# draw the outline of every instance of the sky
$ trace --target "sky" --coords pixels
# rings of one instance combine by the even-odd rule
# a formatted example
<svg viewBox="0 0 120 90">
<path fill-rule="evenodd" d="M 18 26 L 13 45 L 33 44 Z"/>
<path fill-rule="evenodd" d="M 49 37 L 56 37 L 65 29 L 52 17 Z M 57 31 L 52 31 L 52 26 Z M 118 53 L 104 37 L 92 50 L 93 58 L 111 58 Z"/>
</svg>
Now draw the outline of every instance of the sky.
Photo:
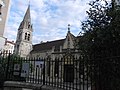
<svg viewBox="0 0 120 90">
<path fill-rule="evenodd" d="M 33 44 L 37 44 L 41 42 L 41 41 L 45 42 L 47 41 L 51 41 L 60 39 L 64 39 L 66 37 L 67 33 L 68 24 L 72 25 L 70 27 L 71 30 L 70 30 L 73 35 L 77 36 L 81 30 L 81 22 L 85 20 L 86 20 L 86 12 L 89 8 L 88 2 L 92 0 L 30 0 L 31 20 L 33 25 L 33 41 L 32 39 Z M 29 0 L 11 0 L 11 5 L 9 13 L 8 20 L 5 32 L 5 37 L 6 37 L 11 41 L 16 41 L 17 34 L 18 28 L 21 22 L 22 21 L 29 4 Z"/>
</svg>

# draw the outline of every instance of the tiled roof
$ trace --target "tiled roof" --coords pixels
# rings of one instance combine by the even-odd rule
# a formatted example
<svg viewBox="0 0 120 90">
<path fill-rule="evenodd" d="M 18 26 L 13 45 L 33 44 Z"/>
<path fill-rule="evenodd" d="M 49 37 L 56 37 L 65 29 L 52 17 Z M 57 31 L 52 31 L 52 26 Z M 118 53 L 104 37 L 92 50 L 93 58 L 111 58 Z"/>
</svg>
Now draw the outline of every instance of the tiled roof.
<svg viewBox="0 0 120 90">
<path fill-rule="evenodd" d="M 31 53 L 36 52 L 38 52 L 41 51 L 39 52 L 44 51 L 52 50 L 52 47 L 55 46 L 55 51 L 59 50 L 61 45 L 62 47 L 65 39 L 60 39 L 62 40 L 57 40 L 44 43 L 40 43 L 40 44 L 33 45 L 33 51 L 32 49 Z"/>
<path fill-rule="evenodd" d="M 45 52 L 51 50 L 52 50 L 53 46 L 55 47 L 55 51 L 59 51 L 60 50 L 60 46 L 64 46 L 63 45 L 65 41 L 65 39 L 59 39 L 61 40 L 57 40 L 48 42 L 44 42 L 39 44 L 33 45 L 33 51 L 32 49 L 31 53 L 40 52 Z M 74 43 L 78 42 L 81 37 L 82 36 L 79 36 L 75 37 L 74 35 L 70 33 L 73 41 L 74 41 Z M 76 45 L 76 44 L 75 43 L 75 45 Z"/>
</svg>

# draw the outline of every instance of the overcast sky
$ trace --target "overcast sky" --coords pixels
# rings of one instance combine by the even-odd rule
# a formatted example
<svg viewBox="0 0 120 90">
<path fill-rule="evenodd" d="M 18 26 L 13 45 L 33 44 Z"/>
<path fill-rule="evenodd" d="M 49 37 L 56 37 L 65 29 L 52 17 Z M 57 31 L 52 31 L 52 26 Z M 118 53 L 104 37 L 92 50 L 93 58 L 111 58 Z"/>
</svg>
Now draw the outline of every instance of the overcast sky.
<svg viewBox="0 0 120 90">
<path fill-rule="evenodd" d="M 71 26 L 71 33 L 75 35 L 76 36 L 79 34 L 81 26 L 81 21 L 85 20 L 86 16 L 86 10 L 90 9 L 89 8 L 88 3 L 90 0 L 30 0 L 31 18 L 32 19 L 33 29 L 33 44 L 39 43 L 42 41 L 51 41 L 65 38 L 67 33 L 67 25 L 70 24 Z M 8 19 L 7 27 L 5 33 L 5 37 L 12 41 L 12 40 L 16 41 L 17 31 L 17 30 L 19 26 L 21 21 L 22 21 L 26 11 L 28 7 L 29 1 L 29 0 L 11 0 L 11 6 Z"/>
</svg>

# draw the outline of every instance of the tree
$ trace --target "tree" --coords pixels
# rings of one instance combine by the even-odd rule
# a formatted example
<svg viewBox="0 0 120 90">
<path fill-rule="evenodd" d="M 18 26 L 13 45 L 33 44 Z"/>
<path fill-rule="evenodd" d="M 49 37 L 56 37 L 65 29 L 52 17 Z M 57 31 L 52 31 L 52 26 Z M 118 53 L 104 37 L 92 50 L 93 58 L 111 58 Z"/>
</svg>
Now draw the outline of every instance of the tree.
<svg viewBox="0 0 120 90">
<path fill-rule="evenodd" d="M 94 60 L 94 63 L 89 63 L 90 64 L 90 68 L 94 64 L 94 71 L 90 69 L 90 72 L 93 73 L 94 73 L 94 77 L 97 77 L 92 81 L 95 81 L 98 85 L 98 89 L 103 90 L 119 90 L 120 86 L 119 84 L 120 82 L 120 77 L 119 79 L 120 71 L 120 62 L 116 56 L 120 56 L 120 10 L 119 6 L 115 5 L 115 4 L 114 0 L 110 4 L 106 1 L 104 0 L 104 2 L 103 4 L 103 0 L 97 0 L 89 3 L 90 7 L 89 11 L 87 11 L 88 17 L 86 21 L 82 22 L 82 29 L 84 33 L 81 37 L 79 41 L 79 48 L 82 56 L 86 63 L 88 63 L 88 60 L 88 59 L 93 60 Z M 98 72 L 93 72 L 96 71 Z M 100 2 L 102 1 L 102 3 Z M 100 82 L 101 80 L 101 84 Z"/>
</svg>

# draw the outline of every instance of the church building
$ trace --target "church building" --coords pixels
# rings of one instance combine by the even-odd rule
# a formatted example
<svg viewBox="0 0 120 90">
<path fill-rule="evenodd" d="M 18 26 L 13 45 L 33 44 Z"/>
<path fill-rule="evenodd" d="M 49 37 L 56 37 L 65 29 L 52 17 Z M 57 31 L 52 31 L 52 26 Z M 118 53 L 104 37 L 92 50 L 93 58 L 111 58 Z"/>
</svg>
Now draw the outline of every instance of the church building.
<svg viewBox="0 0 120 90">
<path fill-rule="evenodd" d="M 32 49 L 32 34 L 33 30 L 31 22 L 30 11 L 30 5 L 29 5 L 24 17 L 24 18 L 20 25 L 18 29 L 17 37 L 15 47 L 14 53 L 17 55 L 19 55 L 21 57 L 27 57 Z"/>
<path fill-rule="evenodd" d="M 58 82 L 59 84 L 59 79 L 63 82 L 70 82 L 81 81 L 81 78 L 82 76 L 84 81 L 84 77 L 80 73 L 85 71 L 83 67 L 85 66 L 84 63 L 81 71 L 79 70 L 81 69 L 80 66 L 81 65 L 80 58 L 80 53 L 77 45 L 79 41 L 81 38 L 82 37 L 78 36 L 77 37 L 72 34 L 70 30 L 70 24 L 68 24 L 68 31 L 66 36 L 67 37 L 59 40 L 50 41 L 46 42 L 42 42 L 38 44 L 32 45 L 32 36 L 33 30 L 31 22 L 30 11 L 30 7 L 29 5 L 23 20 L 20 25 L 18 29 L 17 38 L 15 46 L 14 54 L 21 56 L 19 57 L 28 57 L 33 58 L 31 62 L 30 62 L 34 68 L 35 71 L 32 71 L 33 76 L 39 72 L 39 73 L 41 73 L 40 77 L 41 76 L 42 77 L 44 71 L 45 71 L 45 74 L 44 74 L 47 79 L 48 77 L 50 82 L 50 78 L 56 78 L 54 79 L 55 81 L 57 77 L 58 78 Z M 44 65 L 45 66 L 44 70 L 43 69 Z M 85 72 L 84 74 L 86 74 Z M 73 84 L 74 86 L 74 83 Z"/>
<path fill-rule="evenodd" d="M 32 36 L 33 30 L 31 22 L 30 11 L 30 7 L 29 5 L 25 15 L 23 20 L 20 25 L 18 29 L 17 37 L 15 47 L 14 54 L 19 55 L 21 57 L 28 57 L 32 58 L 35 57 L 34 62 L 30 62 L 35 66 L 33 67 L 38 68 L 41 62 L 41 61 L 37 60 L 40 58 L 42 59 L 42 58 L 46 60 L 44 61 L 48 60 L 48 59 L 53 61 L 55 63 L 49 64 L 51 63 L 47 61 L 45 64 L 45 73 L 47 77 L 50 76 L 54 75 L 53 74 L 58 77 L 59 76 L 60 78 L 64 78 L 65 81 L 70 80 L 65 77 L 72 78 L 74 77 L 74 71 L 73 67 L 74 65 L 73 60 L 72 58 L 76 57 L 76 59 L 80 55 L 77 49 L 77 44 L 79 37 L 75 37 L 70 31 L 70 24 L 68 24 L 68 31 L 66 36 L 67 37 L 59 40 L 50 41 L 46 42 L 42 42 L 39 44 L 32 45 Z M 61 65 L 58 65 L 56 58 L 59 58 L 59 60 L 63 58 L 64 58 L 64 61 L 62 61 Z M 40 68 L 40 72 L 42 73 L 42 68 Z M 71 70 L 70 73 L 66 72 L 69 70 Z M 71 79 L 71 83 L 72 82 L 75 80 L 73 79 Z M 55 71 L 51 72 L 49 71 L 53 70 Z M 36 73 L 38 71 L 36 71 L 32 73 Z M 71 74 L 69 76 L 71 77 L 68 77 L 68 74 Z M 64 70 L 64 75 L 63 76 L 63 72 Z M 61 70 L 58 68 L 62 68 Z M 62 74 L 58 73 L 61 72 Z M 75 72 L 76 74 L 78 73 L 76 72 Z M 66 60 L 68 61 L 65 61 Z M 54 66 L 54 69 L 53 68 Z M 63 68 L 64 66 L 64 69 Z"/>
<path fill-rule="evenodd" d="M 39 44 L 33 45 L 33 49 L 30 53 L 30 54 L 31 57 L 35 57 L 48 58 L 48 57 L 53 59 L 58 58 L 62 58 L 65 54 L 69 50 L 73 53 L 78 56 L 76 53 L 78 52 L 77 49 L 77 45 L 76 45 L 78 41 L 78 38 L 80 37 L 75 37 L 70 31 L 70 24 L 68 24 L 68 31 L 65 39 L 55 40 L 53 41 L 43 42 Z"/>
<path fill-rule="evenodd" d="M 79 37 L 75 37 L 70 31 L 70 23 L 68 26 L 68 31 L 66 37 L 66 38 L 58 40 L 51 41 L 47 42 L 44 42 L 39 44 L 33 45 L 33 49 L 30 53 L 30 57 L 32 58 L 35 57 L 35 64 L 32 65 L 35 65 L 35 68 L 38 68 L 40 69 L 41 74 L 43 69 L 38 67 L 41 67 L 41 64 L 44 59 L 45 63 L 45 74 L 47 78 L 49 77 L 53 77 L 54 74 L 54 77 L 57 77 L 61 79 L 61 81 L 70 82 L 74 82 L 75 79 L 74 78 L 78 79 L 79 77 L 78 78 L 79 73 L 74 69 L 77 68 L 78 70 L 79 66 L 79 62 L 76 61 L 79 59 L 80 54 L 78 50 L 77 44 L 80 38 L 80 35 Z M 73 68 L 74 67 L 76 68 Z"/>
<path fill-rule="evenodd" d="M 17 55 L 21 56 L 22 57 L 40 57 L 44 58 L 49 57 L 54 59 L 56 57 L 63 57 L 64 53 L 70 51 L 74 52 L 75 54 L 75 56 L 80 56 L 76 53 L 78 52 L 77 47 L 77 42 L 79 41 L 80 37 L 75 37 L 70 31 L 70 23 L 68 26 L 68 31 L 66 37 L 66 38 L 58 40 L 50 41 L 46 42 L 42 42 L 39 44 L 32 45 L 32 34 L 33 30 L 31 22 L 30 11 L 30 5 L 29 5 L 24 17 L 24 18 L 20 25 L 18 29 L 17 37 L 15 47 L 14 53 Z M 118 5 L 120 1 L 119 0 L 115 0 L 116 4 Z"/>
<path fill-rule="evenodd" d="M 64 54 L 68 49 L 74 52 L 76 52 L 76 43 L 78 39 L 78 37 L 75 37 L 70 31 L 70 23 L 68 26 L 68 30 L 67 35 L 65 39 L 55 40 L 56 41 L 41 42 L 40 44 L 32 45 L 32 34 L 33 30 L 31 22 L 30 11 L 30 5 L 29 5 L 26 12 L 22 22 L 21 23 L 18 29 L 17 37 L 15 47 L 14 54 L 19 55 L 21 57 L 38 57 L 36 58 L 40 57 L 44 58 L 49 57 L 53 59 L 55 59 L 55 57 L 59 57 L 59 58 L 61 57 L 62 58 Z"/>
</svg>

